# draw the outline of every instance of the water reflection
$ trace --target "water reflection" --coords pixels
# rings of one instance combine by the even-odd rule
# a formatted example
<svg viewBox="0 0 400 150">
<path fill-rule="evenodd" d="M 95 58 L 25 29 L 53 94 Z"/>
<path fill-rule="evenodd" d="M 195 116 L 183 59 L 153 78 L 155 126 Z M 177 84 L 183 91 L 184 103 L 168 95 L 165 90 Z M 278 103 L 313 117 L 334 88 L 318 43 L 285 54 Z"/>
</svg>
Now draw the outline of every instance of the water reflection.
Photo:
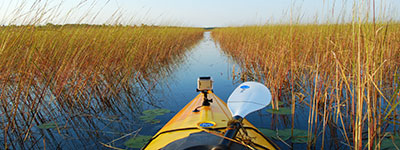
<svg viewBox="0 0 400 150">
<path fill-rule="evenodd" d="M 169 75 L 168 79 L 164 80 L 157 88 L 161 91 L 162 94 L 158 95 L 163 101 L 162 106 L 174 110 L 179 110 L 183 107 L 198 94 L 195 89 L 197 85 L 197 78 L 200 76 L 211 76 L 214 81 L 214 91 L 221 99 L 226 100 L 234 89 L 239 84 L 238 80 L 232 80 L 232 74 L 234 65 L 238 71 L 238 65 L 236 64 L 220 50 L 219 45 L 212 40 L 209 32 L 204 33 L 204 39 L 195 47 L 191 50 L 187 52 L 184 62 Z"/>
<path fill-rule="evenodd" d="M 30 74 L 23 72 L 21 74 L 9 75 L 5 75 L 0 78 L 0 97 L 1 101 L 0 112 L 0 129 L 3 134 L 0 135 L 1 142 L 0 143 L 5 149 L 104 149 L 108 147 L 116 147 L 125 148 L 124 143 L 130 137 L 149 128 L 143 129 L 148 125 L 142 122 L 139 118 L 143 111 L 148 106 L 159 106 L 157 98 L 152 95 L 158 81 L 167 76 L 174 69 L 176 64 L 182 63 L 183 53 L 179 53 L 174 55 L 170 61 L 162 61 L 145 70 L 136 70 L 131 68 L 117 67 L 107 67 L 101 72 L 94 72 L 89 76 L 76 72 L 73 79 L 65 79 L 65 82 L 53 81 L 51 77 L 49 79 L 44 75 Z M 24 76 L 28 79 L 23 80 Z"/>
<path fill-rule="evenodd" d="M 2 141 L 6 140 L 9 147 L 13 149 L 41 149 L 45 148 L 50 149 L 106 149 L 111 147 L 118 148 L 128 148 L 123 144 L 130 138 L 137 135 L 153 135 L 181 109 L 198 94 L 195 89 L 197 77 L 206 75 L 214 78 L 214 91 L 217 96 L 226 101 L 233 90 L 245 79 L 254 79 L 250 73 L 241 73 L 239 65 L 233 62 L 231 58 L 220 49 L 218 44 L 213 41 L 209 32 L 205 32 L 203 39 L 194 47 L 182 55 L 178 55 L 173 60 L 154 69 L 132 74 L 132 78 L 126 81 L 122 71 L 109 71 L 101 76 L 93 82 L 87 80 L 77 83 L 76 87 L 70 88 L 77 91 L 61 91 L 66 95 L 56 96 L 52 95 L 51 89 L 45 93 L 41 93 L 42 89 L 38 88 L 24 101 L 15 113 L 3 113 L 9 111 L 15 111 L 8 107 L 2 108 L 2 129 L 13 130 L 7 132 L 3 131 Z M 248 120 L 258 127 L 271 128 L 287 128 L 290 124 L 290 118 L 286 116 L 279 116 L 268 114 L 265 109 L 247 116 Z M 142 111 L 155 108 L 163 108 L 173 111 L 161 116 L 156 116 L 154 122 L 141 120 Z M 307 111 L 307 108 L 300 108 L 296 111 Z M 296 117 L 306 114 L 298 113 Z M 91 99 L 85 102 L 80 99 Z M 286 146 L 276 141 L 282 147 Z M 299 123 L 305 120 L 299 119 Z M 40 98 L 41 94 L 46 96 Z M 13 89 L 9 89 L 11 94 Z M 13 122 L 8 124 L 5 122 Z"/>
</svg>

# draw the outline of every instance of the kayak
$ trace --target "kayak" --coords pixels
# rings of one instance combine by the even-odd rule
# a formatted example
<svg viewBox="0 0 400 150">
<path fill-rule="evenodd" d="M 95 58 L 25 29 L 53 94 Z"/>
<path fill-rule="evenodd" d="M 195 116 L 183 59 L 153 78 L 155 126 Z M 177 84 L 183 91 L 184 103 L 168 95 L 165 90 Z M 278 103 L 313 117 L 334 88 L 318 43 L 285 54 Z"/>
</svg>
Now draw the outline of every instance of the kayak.
<svg viewBox="0 0 400 150">
<path fill-rule="evenodd" d="M 165 150 L 174 149 L 218 149 L 218 145 L 224 140 L 227 140 L 231 142 L 228 149 L 236 150 L 237 149 L 279 149 L 279 147 L 263 134 L 247 120 L 243 119 L 240 124 L 241 126 L 233 140 L 223 136 L 229 128 L 230 130 L 229 122 L 233 120 L 231 112 L 226 103 L 215 95 L 212 90 L 206 90 L 200 93 L 171 119 L 165 126 L 160 129 L 142 149 L 156 150 L 161 149 Z"/>
</svg>

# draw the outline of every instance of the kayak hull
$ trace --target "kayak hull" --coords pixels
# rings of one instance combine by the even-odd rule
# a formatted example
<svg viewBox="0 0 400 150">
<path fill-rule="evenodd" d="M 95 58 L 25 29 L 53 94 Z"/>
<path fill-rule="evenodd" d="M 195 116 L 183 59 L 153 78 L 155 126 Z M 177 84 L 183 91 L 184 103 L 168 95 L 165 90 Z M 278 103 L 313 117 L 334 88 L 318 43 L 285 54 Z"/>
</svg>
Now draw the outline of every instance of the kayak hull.
<svg viewBox="0 0 400 150">
<path fill-rule="evenodd" d="M 171 119 L 164 127 L 159 130 L 147 144 L 143 149 L 147 149 L 152 150 L 160 149 L 175 141 L 185 138 L 194 133 L 203 132 L 208 132 L 219 136 L 223 136 L 228 123 L 232 118 L 231 114 L 225 102 L 223 101 L 210 91 L 209 90 L 207 98 L 212 99 L 210 106 L 203 106 L 204 93 L 199 94 Z M 253 147 L 257 149 L 280 149 L 266 137 L 255 127 L 251 123 L 244 119 L 242 123 L 244 128 L 238 133 L 236 140 L 241 141 L 247 141 L 248 145 Z"/>
</svg>

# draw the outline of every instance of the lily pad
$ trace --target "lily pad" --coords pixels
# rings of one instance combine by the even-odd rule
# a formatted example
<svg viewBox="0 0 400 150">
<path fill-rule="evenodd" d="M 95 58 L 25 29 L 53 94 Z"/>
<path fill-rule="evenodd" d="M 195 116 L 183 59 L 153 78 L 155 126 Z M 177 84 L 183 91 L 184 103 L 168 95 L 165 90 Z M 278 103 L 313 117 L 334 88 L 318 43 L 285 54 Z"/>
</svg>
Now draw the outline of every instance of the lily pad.
<svg viewBox="0 0 400 150">
<path fill-rule="evenodd" d="M 292 114 L 291 109 L 291 108 L 282 107 L 280 108 L 278 109 L 280 110 L 274 109 L 267 109 L 266 111 L 273 114 L 286 115 Z"/>
<path fill-rule="evenodd" d="M 280 106 L 286 104 L 284 102 L 280 101 L 278 101 L 278 105 Z M 273 102 L 272 102 L 267 106 L 272 106 Z"/>
<path fill-rule="evenodd" d="M 146 123 L 148 123 L 155 124 L 160 123 L 160 120 L 156 119 L 154 119 L 158 116 L 165 115 L 163 114 L 170 113 L 170 110 L 166 109 L 154 109 L 150 110 L 147 110 L 143 111 L 143 115 L 138 118 Z"/>
<path fill-rule="evenodd" d="M 291 136 L 290 132 L 288 135 L 287 132 L 284 130 L 279 130 L 278 133 L 278 135 L 276 131 L 268 129 L 260 128 L 260 131 L 266 136 L 274 139 L 279 140 L 281 139 L 285 141 L 289 139 Z"/>
<path fill-rule="evenodd" d="M 307 137 L 308 135 L 308 131 L 299 129 L 293 129 L 293 136 L 300 137 L 305 137 L 303 136 Z M 285 132 L 289 132 L 291 135 L 291 129 L 284 129 Z"/>
<path fill-rule="evenodd" d="M 307 143 L 308 139 L 308 132 L 305 130 L 297 129 L 293 129 L 293 136 L 291 141 L 293 142 L 291 143 Z M 291 132 L 290 129 L 288 129 L 290 133 Z"/>
<path fill-rule="evenodd" d="M 153 115 L 157 116 L 167 114 L 165 113 L 170 113 L 170 110 L 166 109 L 150 109 L 152 110 L 147 110 L 143 111 L 143 114 L 146 115 Z"/>
<path fill-rule="evenodd" d="M 272 138 L 278 140 L 280 139 L 276 136 L 276 134 L 277 136 L 276 131 L 270 129 L 260 128 L 258 129 L 266 136 L 270 138 Z"/>
<path fill-rule="evenodd" d="M 306 143 L 308 140 L 308 132 L 305 130 L 297 129 L 293 129 L 293 136 L 291 136 L 291 129 L 286 129 L 278 131 L 280 137 L 281 136 L 286 138 L 287 137 L 291 138 L 292 143 Z"/>
<path fill-rule="evenodd" d="M 46 122 L 48 123 L 44 123 L 38 126 L 36 126 L 40 129 L 50 129 L 58 127 L 56 126 L 58 125 L 54 122 Z"/>
<path fill-rule="evenodd" d="M 285 141 L 291 138 L 291 133 L 290 128 L 288 133 L 288 129 L 283 129 L 285 130 L 278 130 L 278 135 L 281 139 Z"/>
<path fill-rule="evenodd" d="M 139 135 L 124 142 L 124 145 L 130 148 L 141 148 L 153 137 L 151 136 L 147 136 Z"/>
<path fill-rule="evenodd" d="M 293 142 L 291 143 L 307 143 L 308 142 L 308 138 L 307 137 L 303 138 L 305 137 L 293 137 L 291 141 Z"/>
<path fill-rule="evenodd" d="M 308 134 L 306 130 L 297 129 L 293 129 L 293 138 L 291 135 L 291 129 L 287 129 L 279 130 L 277 132 L 273 130 L 267 129 L 265 129 L 261 128 L 260 130 L 265 136 L 276 139 L 276 140 L 280 140 L 281 139 L 285 141 L 291 139 L 292 142 L 295 143 L 306 143 L 308 139 Z"/>
<path fill-rule="evenodd" d="M 148 123 L 155 124 L 160 123 L 160 120 L 156 119 L 152 120 Z"/>
<path fill-rule="evenodd" d="M 394 135 L 396 136 L 392 136 L 392 138 L 386 138 L 382 140 L 381 145 L 381 149 L 383 150 L 396 149 L 396 145 L 398 147 L 400 147 L 400 139 L 399 135 Z"/>
<path fill-rule="evenodd" d="M 149 121 L 154 120 L 156 116 L 155 115 L 149 116 L 151 115 L 142 115 L 144 116 L 140 116 L 139 119 L 145 121 Z"/>
<path fill-rule="evenodd" d="M 154 118 L 157 116 L 144 115 L 142 116 L 141 116 L 138 118 L 146 123 L 148 123 L 155 124 L 160 123 L 160 120 Z"/>
</svg>

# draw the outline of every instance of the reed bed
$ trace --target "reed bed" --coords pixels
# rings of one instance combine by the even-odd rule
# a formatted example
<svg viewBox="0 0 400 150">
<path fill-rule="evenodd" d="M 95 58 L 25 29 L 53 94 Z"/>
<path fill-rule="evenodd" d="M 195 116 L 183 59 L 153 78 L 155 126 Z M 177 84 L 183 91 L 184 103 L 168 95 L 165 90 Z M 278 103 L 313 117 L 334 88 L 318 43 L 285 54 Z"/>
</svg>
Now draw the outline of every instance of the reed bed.
<svg viewBox="0 0 400 150">
<path fill-rule="evenodd" d="M 393 22 L 371 23 L 355 23 L 346 24 L 306 25 L 270 25 L 222 28 L 212 31 L 212 36 L 220 45 L 222 49 L 241 65 L 243 69 L 240 74 L 243 80 L 254 80 L 263 81 L 271 90 L 273 97 L 273 109 L 279 110 L 278 101 L 286 102 L 292 109 L 292 126 L 308 126 L 308 148 L 312 148 L 317 143 L 323 143 L 317 147 L 324 149 L 325 141 L 334 137 L 326 137 L 328 128 L 332 129 L 329 135 L 338 134 L 341 140 L 337 144 L 352 149 L 379 149 L 381 141 L 389 135 L 399 134 L 400 86 L 399 68 L 400 64 L 400 24 Z M 305 114 L 309 117 L 303 120 L 304 124 L 298 125 L 293 125 L 295 113 L 305 113 L 295 111 L 300 106 L 306 106 L 310 110 Z"/>
<path fill-rule="evenodd" d="M 203 36 L 203 29 L 193 28 L 145 26 L 65 25 L 48 25 L 44 26 L 27 25 L 23 26 L 6 26 L 0 27 L 0 113 L 1 118 L 0 123 L 2 134 L 0 138 L 5 149 L 11 148 L 16 149 L 46 148 L 46 140 L 54 139 L 54 132 L 44 132 L 47 130 L 38 130 L 37 126 L 51 122 L 55 123 L 57 126 L 72 127 L 84 124 L 83 129 L 93 128 L 98 130 L 87 132 L 84 137 L 101 136 L 100 132 L 112 123 L 100 123 L 93 120 L 93 118 L 104 121 L 104 115 L 112 115 L 122 111 L 116 106 L 123 105 L 131 109 L 132 113 L 140 111 L 144 103 L 152 104 L 152 100 L 143 100 L 145 96 L 162 76 L 181 58 L 186 50 L 197 43 Z M 74 128 L 63 134 L 63 138 L 71 138 L 81 133 Z M 61 143 L 47 143 L 47 148 L 57 148 L 63 145 Z M 64 131 L 57 130 L 60 135 Z"/>
</svg>

